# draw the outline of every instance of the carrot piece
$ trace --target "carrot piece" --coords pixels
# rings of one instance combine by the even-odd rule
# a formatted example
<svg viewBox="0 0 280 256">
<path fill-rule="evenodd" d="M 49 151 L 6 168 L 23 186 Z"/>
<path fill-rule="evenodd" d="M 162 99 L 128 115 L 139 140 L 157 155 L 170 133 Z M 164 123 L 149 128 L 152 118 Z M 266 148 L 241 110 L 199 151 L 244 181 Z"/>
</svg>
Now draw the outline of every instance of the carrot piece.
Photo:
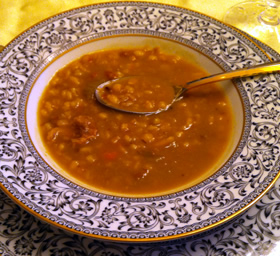
<svg viewBox="0 0 280 256">
<path fill-rule="evenodd" d="M 103 155 L 106 160 L 115 160 L 116 159 L 118 154 L 116 153 L 118 152 L 105 152 Z"/>
</svg>

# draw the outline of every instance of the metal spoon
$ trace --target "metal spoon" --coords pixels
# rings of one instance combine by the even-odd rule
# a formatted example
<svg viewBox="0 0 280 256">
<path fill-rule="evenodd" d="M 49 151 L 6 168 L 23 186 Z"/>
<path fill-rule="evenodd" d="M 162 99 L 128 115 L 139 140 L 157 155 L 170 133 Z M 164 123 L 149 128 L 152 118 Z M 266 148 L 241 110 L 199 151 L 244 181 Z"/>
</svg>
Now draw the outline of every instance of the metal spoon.
<svg viewBox="0 0 280 256">
<path fill-rule="evenodd" d="M 155 114 L 168 110 L 172 104 L 180 99 L 185 92 L 194 88 L 200 86 L 211 83 L 236 78 L 254 76 L 259 74 L 277 72 L 275 71 L 280 71 L 280 62 L 274 62 L 270 63 L 259 65 L 252 67 L 235 70 L 236 71 L 225 72 L 201 78 L 193 81 L 187 82 L 184 87 L 178 86 L 174 86 L 174 97 L 172 101 L 164 109 L 160 109 L 153 111 L 149 112 L 145 111 L 133 111 L 127 110 L 117 106 L 111 104 L 101 97 L 99 92 L 101 88 L 119 80 L 126 79 L 127 77 L 120 78 L 108 81 L 99 85 L 95 91 L 95 95 L 98 102 L 99 102 L 107 107 L 120 111 L 125 112 L 136 114 L 142 114 L 146 115 Z"/>
</svg>

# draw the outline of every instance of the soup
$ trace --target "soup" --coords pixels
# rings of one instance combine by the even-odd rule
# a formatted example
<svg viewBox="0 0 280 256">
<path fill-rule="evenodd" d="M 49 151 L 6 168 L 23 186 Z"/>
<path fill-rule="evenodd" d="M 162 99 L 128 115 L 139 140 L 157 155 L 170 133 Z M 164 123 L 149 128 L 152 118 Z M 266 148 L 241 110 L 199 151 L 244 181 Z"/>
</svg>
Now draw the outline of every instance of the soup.
<svg viewBox="0 0 280 256">
<path fill-rule="evenodd" d="M 99 96 L 101 100 L 105 105 L 110 106 L 119 110 L 134 112 L 139 113 L 146 113 L 157 112 L 167 110 L 173 101 L 175 97 L 176 93 L 176 87 L 170 86 L 169 82 L 164 80 L 159 76 L 130 76 L 106 82 L 100 87 L 97 89 Z"/>
<path fill-rule="evenodd" d="M 94 94 L 96 88 L 100 83 L 121 77 L 139 76 L 156 77 L 155 84 L 183 85 L 187 81 L 208 75 L 202 68 L 195 65 L 192 60 L 187 60 L 175 55 L 170 55 L 157 48 L 136 48 L 134 49 L 114 49 L 87 54 L 65 66 L 54 75 L 45 90 L 40 100 L 38 110 L 38 124 L 41 137 L 47 151 L 58 165 L 72 176 L 96 190 L 113 194 L 133 196 L 164 194 L 188 187 L 209 176 L 222 157 L 230 142 L 233 129 L 233 116 L 231 106 L 225 93 L 216 83 L 193 89 L 166 111 L 153 115 L 138 115 L 120 112 L 104 107 L 96 101 Z M 157 93 L 145 87 L 142 91 L 154 96 L 149 99 L 157 101 Z M 131 91 L 132 96 L 135 89 L 130 83 Z"/>
</svg>

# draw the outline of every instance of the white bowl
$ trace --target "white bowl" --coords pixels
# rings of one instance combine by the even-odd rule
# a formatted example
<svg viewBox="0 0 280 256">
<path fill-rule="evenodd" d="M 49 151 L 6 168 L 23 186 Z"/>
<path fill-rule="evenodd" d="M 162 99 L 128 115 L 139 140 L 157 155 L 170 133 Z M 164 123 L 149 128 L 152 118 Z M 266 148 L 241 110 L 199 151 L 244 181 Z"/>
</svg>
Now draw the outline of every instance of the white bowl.
<svg viewBox="0 0 280 256">
<path fill-rule="evenodd" d="M 74 60 L 88 53 L 103 50 L 115 48 L 157 47 L 166 52 L 185 58 L 192 59 L 211 74 L 222 72 L 222 69 L 213 60 L 188 46 L 172 40 L 159 37 L 135 35 L 122 35 L 124 36 L 105 37 L 101 39 L 94 40 L 83 43 L 60 55 L 48 64 L 37 77 L 30 89 L 30 93 L 27 100 L 26 117 L 27 130 L 29 134 L 31 141 L 41 158 L 45 160 L 49 166 L 59 174 L 79 185 L 100 193 L 110 194 L 110 195 L 127 197 L 129 195 L 112 193 L 105 190 L 103 191 L 95 187 L 83 182 L 72 176 L 54 161 L 46 149 L 42 141 L 38 128 L 37 112 L 39 107 L 38 105 L 42 94 L 54 74 L 63 67 Z M 164 194 L 160 193 L 149 195 L 150 196 L 160 196 L 177 192 L 198 184 L 208 178 L 224 166 L 233 154 L 236 149 L 241 138 L 244 127 L 244 111 L 242 99 L 237 89 L 232 81 L 227 81 L 220 84 L 228 97 L 233 111 L 233 127 L 231 139 L 225 151 L 217 163 L 204 175 L 188 184 L 181 187 L 176 188 L 171 191 L 166 191 Z M 143 194 L 143 197 L 149 196 Z"/>
</svg>

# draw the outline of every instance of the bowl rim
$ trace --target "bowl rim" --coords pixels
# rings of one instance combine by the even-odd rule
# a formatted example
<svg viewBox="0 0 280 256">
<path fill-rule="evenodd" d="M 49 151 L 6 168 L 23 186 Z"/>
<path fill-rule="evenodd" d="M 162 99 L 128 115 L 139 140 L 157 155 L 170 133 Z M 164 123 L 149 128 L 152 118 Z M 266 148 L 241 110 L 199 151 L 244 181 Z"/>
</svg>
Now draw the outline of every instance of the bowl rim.
<svg viewBox="0 0 280 256">
<path fill-rule="evenodd" d="M 28 109 L 38 108 L 39 101 L 36 106 L 27 107 L 29 103 L 41 97 L 41 95 L 38 98 L 36 93 L 30 98 L 34 88 L 36 85 L 40 76 L 52 65 L 67 54 L 74 50 L 82 47 L 87 44 L 93 44 L 97 41 L 101 41 L 113 39 L 113 49 L 119 49 L 114 39 L 124 38 L 127 40 L 128 37 L 137 39 L 138 38 L 157 40 L 168 41 L 174 44 L 180 44 L 184 47 L 193 51 L 197 51 L 195 48 L 173 40 L 169 38 L 158 37 L 162 35 L 134 34 L 122 34 L 118 35 L 111 35 L 93 39 L 89 38 L 85 41 L 81 42 L 77 41 L 74 46 L 66 50 L 63 48 L 54 54 L 49 56 L 47 61 L 42 66 L 35 69 L 33 75 L 36 79 L 31 79 L 31 83 L 27 82 L 26 91 L 23 95 L 21 101 L 25 103 L 25 108 L 20 109 L 23 104 L 21 104 L 18 110 L 25 113 L 25 121 L 24 125 L 20 124 L 22 131 L 28 135 L 28 140 L 25 141 L 28 147 L 31 152 L 37 152 L 34 156 L 36 160 L 50 172 L 55 172 L 58 178 L 65 179 L 70 183 L 73 183 L 74 186 L 80 186 L 89 191 L 95 192 L 99 195 L 101 194 L 105 197 L 109 197 L 118 200 L 122 198 L 126 198 L 126 200 L 135 200 L 135 198 L 149 200 L 149 197 L 152 201 L 158 198 L 173 198 L 179 195 L 184 194 L 200 186 L 203 186 L 208 183 L 230 166 L 232 162 L 236 159 L 239 153 L 242 149 L 249 135 L 249 125 L 250 121 L 249 110 L 245 111 L 245 104 L 242 100 L 241 93 L 237 88 L 243 89 L 238 81 L 233 81 L 231 85 L 224 85 L 225 89 L 229 86 L 233 87 L 238 95 L 238 100 L 240 100 L 242 111 L 241 123 L 244 124 L 239 128 L 234 128 L 235 132 L 238 130 L 240 136 L 235 136 L 238 142 L 233 143 L 233 141 L 228 144 L 233 144 L 228 151 L 227 156 L 223 157 L 224 161 L 216 168 L 211 168 L 211 173 L 198 181 L 192 182 L 192 185 L 188 186 L 181 186 L 168 191 L 159 192 L 149 195 L 127 195 L 119 193 L 111 193 L 105 189 L 104 189 L 103 193 L 101 189 L 94 188 L 94 185 L 85 184 L 69 174 L 60 167 L 57 166 L 58 170 L 50 164 L 46 160 L 43 156 L 45 147 L 42 144 L 42 150 L 38 150 L 38 147 L 36 147 L 34 141 L 40 140 L 41 134 L 34 136 L 30 136 L 30 131 L 28 127 L 27 116 L 30 116 L 38 121 L 34 113 L 28 114 Z M 207 54 L 198 52 L 198 54 L 209 59 L 211 61 L 212 61 Z M 239 121 L 238 113 L 234 113 L 235 118 L 234 122 Z M 70 63 L 76 60 L 76 57 L 71 57 Z M 42 94 L 47 86 L 47 82 L 42 90 Z M 50 162 L 55 162 L 50 155 Z M 83 53 L 79 54 L 79 58 L 85 54 Z M 61 171 L 66 172 L 66 176 L 62 174 Z M 145 41 L 144 45 L 151 43 Z M 65 60 L 62 65 L 58 66 L 65 66 Z M 50 78 L 45 78 L 42 80 L 49 80 Z M 161 47 L 160 44 L 154 47 Z M 105 46 L 103 50 L 108 50 Z M 141 47 L 142 43 L 141 44 L 136 47 Z M 134 44 L 131 49 L 135 48 Z M 245 122 L 248 125 L 245 127 Z M 123 40 L 121 44 L 123 47 Z M 110 50 L 111 46 L 107 48 Z"/>
</svg>

